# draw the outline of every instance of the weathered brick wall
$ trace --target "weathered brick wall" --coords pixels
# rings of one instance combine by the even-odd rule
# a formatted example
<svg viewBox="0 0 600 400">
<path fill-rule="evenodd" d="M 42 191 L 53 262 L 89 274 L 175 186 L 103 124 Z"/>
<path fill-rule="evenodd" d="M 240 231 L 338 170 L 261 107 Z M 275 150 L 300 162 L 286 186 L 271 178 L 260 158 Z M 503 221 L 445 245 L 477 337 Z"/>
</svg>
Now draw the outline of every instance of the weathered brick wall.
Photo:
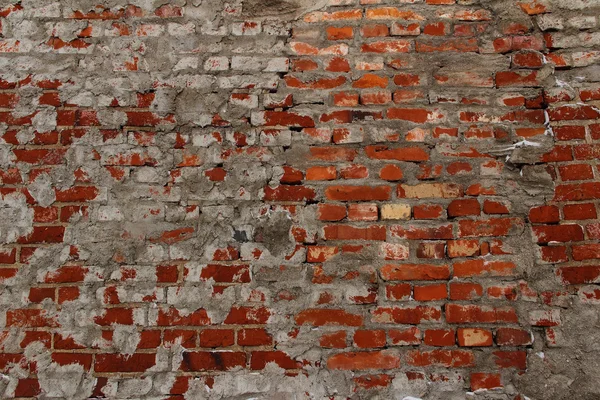
<svg viewBox="0 0 600 400">
<path fill-rule="evenodd" d="M 0 398 L 170 398 L 459 399 L 600 399 L 600 261 L 598 208 L 600 196 L 600 57 L 599 0 L 230 0 L 131 0 L 0 0 L 0 326 Z"/>
</svg>

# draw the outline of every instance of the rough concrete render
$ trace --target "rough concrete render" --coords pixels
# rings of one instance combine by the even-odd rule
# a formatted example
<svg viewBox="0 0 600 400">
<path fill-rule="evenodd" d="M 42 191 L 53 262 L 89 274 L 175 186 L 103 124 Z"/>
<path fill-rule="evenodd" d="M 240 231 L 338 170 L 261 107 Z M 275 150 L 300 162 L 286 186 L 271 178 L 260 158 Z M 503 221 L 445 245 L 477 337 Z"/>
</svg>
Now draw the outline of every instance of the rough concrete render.
<svg viewBox="0 0 600 400">
<path fill-rule="evenodd" d="M 600 0 L 0 0 L 0 398 L 83 399 L 403 399 L 600 400 L 600 28 Z"/>
</svg>

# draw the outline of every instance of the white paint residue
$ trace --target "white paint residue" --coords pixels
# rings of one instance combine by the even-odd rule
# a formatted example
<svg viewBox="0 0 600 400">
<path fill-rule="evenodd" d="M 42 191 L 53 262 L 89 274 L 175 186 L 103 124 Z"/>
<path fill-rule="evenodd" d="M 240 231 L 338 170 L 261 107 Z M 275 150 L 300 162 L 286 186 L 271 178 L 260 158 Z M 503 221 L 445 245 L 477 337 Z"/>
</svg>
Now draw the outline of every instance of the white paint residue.
<svg viewBox="0 0 600 400">
<path fill-rule="evenodd" d="M 544 135 L 552 136 L 552 137 L 556 136 L 554 134 L 553 128 L 551 126 L 549 115 L 547 111 L 548 110 L 544 110 L 544 114 L 545 118 L 544 126 L 546 127 L 546 132 L 545 130 Z"/>
<path fill-rule="evenodd" d="M 506 148 L 502 149 L 502 151 L 515 150 L 515 149 L 527 146 L 538 147 L 542 145 L 539 143 L 526 140 L 524 140 L 513 144 L 513 145 Z M 507 158 L 507 162 L 509 158 L 509 156 L 508 155 Z"/>
<path fill-rule="evenodd" d="M 559 87 L 564 88 L 564 87 L 568 88 L 572 90 L 574 90 L 572 86 L 568 83 L 561 80 L 555 78 L 556 82 L 556 83 Z"/>
</svg>

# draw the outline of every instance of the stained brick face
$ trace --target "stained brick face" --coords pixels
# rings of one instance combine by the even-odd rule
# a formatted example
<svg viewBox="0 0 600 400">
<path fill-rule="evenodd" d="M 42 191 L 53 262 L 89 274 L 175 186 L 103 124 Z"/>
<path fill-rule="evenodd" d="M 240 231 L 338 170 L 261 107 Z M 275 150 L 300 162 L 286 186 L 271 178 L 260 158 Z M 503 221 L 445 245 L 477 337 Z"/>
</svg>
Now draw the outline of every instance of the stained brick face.
<svg viewBox="0 0 600 400">
<path fill-rule="evenodd" d="M 132 1 L 3 1 L 0 5 L 0 398 L 312 398 L 317 399 L 418 398 L 587 399 L 600 398 L 598 308 L 600 304 L 600 83 L 600 33 L 598 0 L 446 0 Z"/>
</svg>

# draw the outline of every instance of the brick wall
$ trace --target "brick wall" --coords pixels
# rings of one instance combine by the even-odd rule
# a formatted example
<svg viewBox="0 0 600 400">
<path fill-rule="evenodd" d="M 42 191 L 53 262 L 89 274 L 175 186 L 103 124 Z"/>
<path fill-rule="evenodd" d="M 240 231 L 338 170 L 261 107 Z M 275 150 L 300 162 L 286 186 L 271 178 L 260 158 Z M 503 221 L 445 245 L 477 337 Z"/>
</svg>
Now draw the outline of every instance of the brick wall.
<svg viewBox="0 0 600 400">
<path fill-rule="evenodd" d="M 184 1 L 4 1 L 0 2 L 0 346 L 1 398 L 281 398 L 566 399 L 599 399 L 600 284 L 600 163 L 600 0 L 464 0 Z"/>
</svg>

